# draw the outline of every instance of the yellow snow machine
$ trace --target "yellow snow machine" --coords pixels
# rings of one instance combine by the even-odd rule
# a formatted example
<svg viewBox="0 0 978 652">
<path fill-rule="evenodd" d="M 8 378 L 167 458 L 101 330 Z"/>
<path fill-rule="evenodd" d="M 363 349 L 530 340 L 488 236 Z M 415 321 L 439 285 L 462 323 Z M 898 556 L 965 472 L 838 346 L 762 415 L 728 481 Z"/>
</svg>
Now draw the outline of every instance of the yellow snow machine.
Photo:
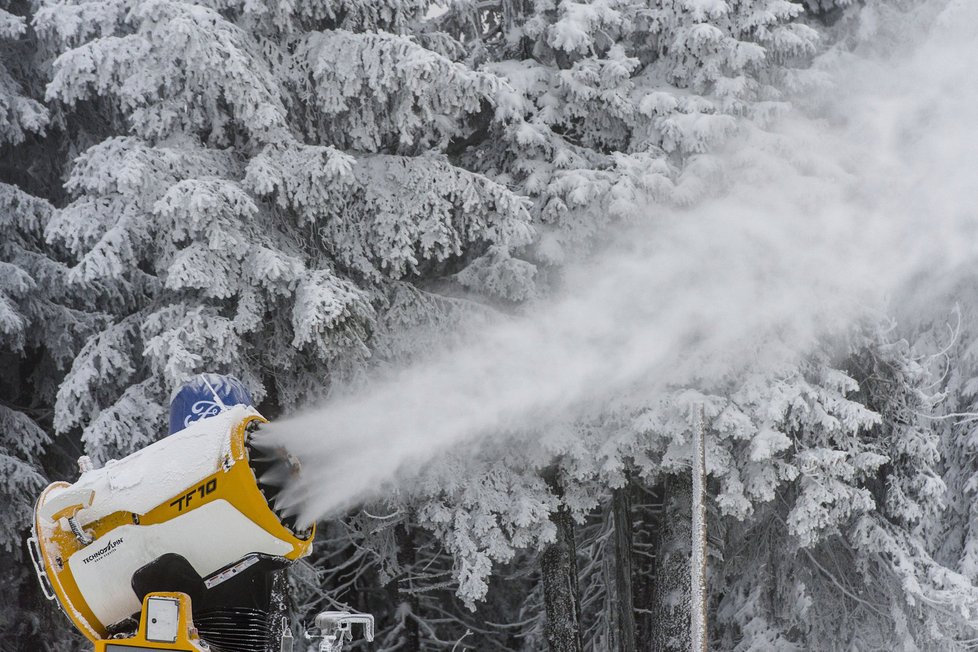
<svg viewBox="0 0 978 652">
<path fill-rule="evenodd" d="M 74 483 L 54 482 L 42 492 L 35 508 L 33 531 L 28 543 L 37 576 L 48 599 L 56 600 L 73 624 L 94 644 L 95 652 L 135 652 L 139 650 L 178 650 L 182 652 L 266 652 L 269 647 L 273 573 L 310 553 L 316 527 L 299 528 L 295 514 L 276 508 L 283 478 L 299 472 L 299 463 L 285 451 L 260 448 L 255 435 L 265 419 L 256 411 L 245 387 L 235 378 L 204 373 L 175 392 L 170 404 L 170 435 L 126 457 L 96 468 L 86 456 L 79 460 L 80 477 Z M 319 650 L 338 652 L 352 639 L 351 625 L 362 624 L 367 640 L 373 639 L 373 616 L 328 611 L 315 619 L 321 633 L 305 632 L 308 640 L 320 639 Z M 281 640 L 274 643 L 284 652 L 292 652 L 292 633 L 283 623 Z"/>
<path fill-rule="evenodd" d="M 96 468 L 86 457 L 79 461 L 81 475 L 74 483 L 56 482 L 46 488 L 37 501 L 32 535 L 28 543 L 35 569 L 47 598 L 57 601 L 74 626 L 94 644 L 95 652 L 134 652 L 138 650 L 178 650 L 184 652 L 265 652 L 268 648 L 272 574 L 310 553 L 315 528 L 298 529 L 295 517 L 274 508 L 280 487 L 261 481 L 272 464 L 284 464 L 295 473 L 299 465 L 283 452 L 274 457 L 254 446 L 253 435 L 265 420 L 251 405 L 250 398 L 236 379 L 206 373 L 195 386 L 185 386 L 171 404 L 171 435 L 128 456 Z M 329 622 L 339 628 L 333 639 L 348 637 L 349 624 L 366 618 L 373 622 L 369 616 L 341 614 Z M 282 649 L 291 649 L 291 632 L 283 636 Z"/>
</svg>

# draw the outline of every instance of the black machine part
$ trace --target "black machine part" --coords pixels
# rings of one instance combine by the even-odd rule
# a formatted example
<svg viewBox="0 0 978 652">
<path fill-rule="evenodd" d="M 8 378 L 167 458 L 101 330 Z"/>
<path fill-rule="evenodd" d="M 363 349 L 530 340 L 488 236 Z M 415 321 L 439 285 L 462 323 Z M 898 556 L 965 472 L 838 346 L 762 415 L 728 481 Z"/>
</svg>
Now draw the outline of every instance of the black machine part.
<svg viewBox="0 0 978 652">
<path fill-rule="evenodd" d="M 268 644 L 273 573 L 287 567 L 291 563 L 285 558 L 255 553 L 205 578 L 200 576 L 188 561 L 180 555 L 168 552 L 134 573 L 131 585 L 140 602 L 150 592 L 185 592 L 192 600 L 192 618 L 201 638 L 216 652 L 265 652 Z"/>
</svg>

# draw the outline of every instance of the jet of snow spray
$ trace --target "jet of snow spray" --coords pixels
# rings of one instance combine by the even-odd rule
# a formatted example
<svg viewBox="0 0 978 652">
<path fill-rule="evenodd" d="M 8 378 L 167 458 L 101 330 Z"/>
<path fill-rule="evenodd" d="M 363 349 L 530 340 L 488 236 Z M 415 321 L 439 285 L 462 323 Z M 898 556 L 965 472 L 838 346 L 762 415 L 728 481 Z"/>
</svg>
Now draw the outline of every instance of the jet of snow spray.
<svg viewBox="0 0 978 652">
<path fill-rule="evenodd" d="M 573 417 L 635 386 L 652 395 L 669 385 L 722 374 L 745 364 L 762 365 L 779 342 L 802 354 L 820 338 L 844 331 L 860 318 L 885 314 L 893 300 L 911 291 L 931 291 L 978 258 L 978 121 L 973 118 L 978 101 L 978 36 L 978 9 L 973 2 L 956 1 L 931 12 L 930 35 L 896 55 L 873 51 L 823 56 L 817 65 L 832 81 L 818 93 L 794 99 L 796 108 L 766 131 L 748 127 L 718 158 L 723 193 L 689 210 L 649 209 L 648 223 L 630 226 L 601 254 L 566 272 L 563 295 L 535 306 L 523 317 L 502 319 L 469 337 L 466 344 L 430 357 L 354 395 L 267 426 L 265 438 L 297 455 L 306 472 L 282 492 L 307 523 L 367 500 L 398 475 L 425 464 L 453 447 Z"/>
</svg>

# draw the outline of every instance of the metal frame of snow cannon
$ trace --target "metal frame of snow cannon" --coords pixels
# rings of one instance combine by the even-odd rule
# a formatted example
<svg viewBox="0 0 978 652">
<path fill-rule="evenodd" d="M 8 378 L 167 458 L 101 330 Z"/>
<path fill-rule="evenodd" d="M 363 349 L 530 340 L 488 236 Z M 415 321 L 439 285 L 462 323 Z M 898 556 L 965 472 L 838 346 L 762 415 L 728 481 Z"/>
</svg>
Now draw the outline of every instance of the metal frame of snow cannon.
<svg viewBox="0 0 978 652">
<path fill-rule="evenodd" d="M 345 646 L 353 640 L 352 624 L 360 624 L 363 628 L 363 635 L 366 641 L 370 642 L 374 641 L 374 616 L 367 614 L 357 614 L 341 611 L 327 611 L 316 615 L 314 627 L 322 631 L 318 634 L 305 633 L 307 640 L 321 638 L 318 652 L 341 652 Z"/>
</svg>

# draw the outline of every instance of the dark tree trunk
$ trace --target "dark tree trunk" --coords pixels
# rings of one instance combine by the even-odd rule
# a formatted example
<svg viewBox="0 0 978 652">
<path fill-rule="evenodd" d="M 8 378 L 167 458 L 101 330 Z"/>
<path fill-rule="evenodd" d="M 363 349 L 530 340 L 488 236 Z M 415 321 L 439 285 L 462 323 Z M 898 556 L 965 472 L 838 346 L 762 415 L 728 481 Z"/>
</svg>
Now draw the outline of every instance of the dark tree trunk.
<svg viewBox="0 0 978 652">
<path fill-rule="evenodd" d="M 401 523 L 396 526 L 394 533 L 397 550 L 397 563 L 400 570 L 399 575 L 391 580 L 386 587 L 391 605 L 395 605 L 394 612 L 403 620 L 398 638 L 397 649 L 403 652 L 419 652 L 421 648 L 419 626 L 416 619 L 418 604 L 416 596 L 406 589 L 410 588 L 410 572 L 416 561 L 416 552 L 414 536 L 411 531 L 405 524 Z"/>
<path fill-rule="evenodd" d="M 655 629 L 652 606 L 655 598 L 655 579 L 657 555 L 659 544 L 660 526 L 663 508 L 663 488 L 659 486 L 649 489 L 633 483 L 631 492 L 632 520 L 633 525 L 632 548 L 633 599 L 635 608 L 636 630 L 636 648 L 642 652 L 649 652 L 652 648 Z"/>
<path fill-rule="evenodd" d="M 670 477 L 665 483 L 664 507 L 661 523 L 658 549 L 656 554 L 655 589 L 651 607 L 653 629 L 651 651 L 656 652 L 689 652 L 691 648 L 690 632 L 691 612 L 690 575 L 692 482 L 689 475 Z"/>
<path fill-rule="evenodd" d="M 579 652 L 583 651 L 576 553 L 573 518 L 569 510 L 563 505 L 550 516 L 556 527 L 556 540 L 545 548 L 541 556 L 541 575 L 544 597 L 546 619 L 545 634 L 550 652 Z M 548 483 L 556 494 L 562 497 L 563 492 L 558 480 L 548 477 Z"/>
<path fill-rule="evenodd" d="M 541 559 L 541 567 L 546 615 L 546 636 L 551 652 L 582 652 L 581 621 L 573 519 L 569 511 L 564 506 L 551 516 L 557 528 L 557 539 L 544 550 Z"/>
<path fill-rule="evenodd" d="M 609 585 L 609 594 L 612 610 L 613 633 L 615 648 L 620 652 L 636 652 L 636 628 L 632 584 L 632 521 L 629 491 L 627 487 L 613 491 L 612 509 L 614 540 L 614 557 L 613 576 Z"/>
</svg>

